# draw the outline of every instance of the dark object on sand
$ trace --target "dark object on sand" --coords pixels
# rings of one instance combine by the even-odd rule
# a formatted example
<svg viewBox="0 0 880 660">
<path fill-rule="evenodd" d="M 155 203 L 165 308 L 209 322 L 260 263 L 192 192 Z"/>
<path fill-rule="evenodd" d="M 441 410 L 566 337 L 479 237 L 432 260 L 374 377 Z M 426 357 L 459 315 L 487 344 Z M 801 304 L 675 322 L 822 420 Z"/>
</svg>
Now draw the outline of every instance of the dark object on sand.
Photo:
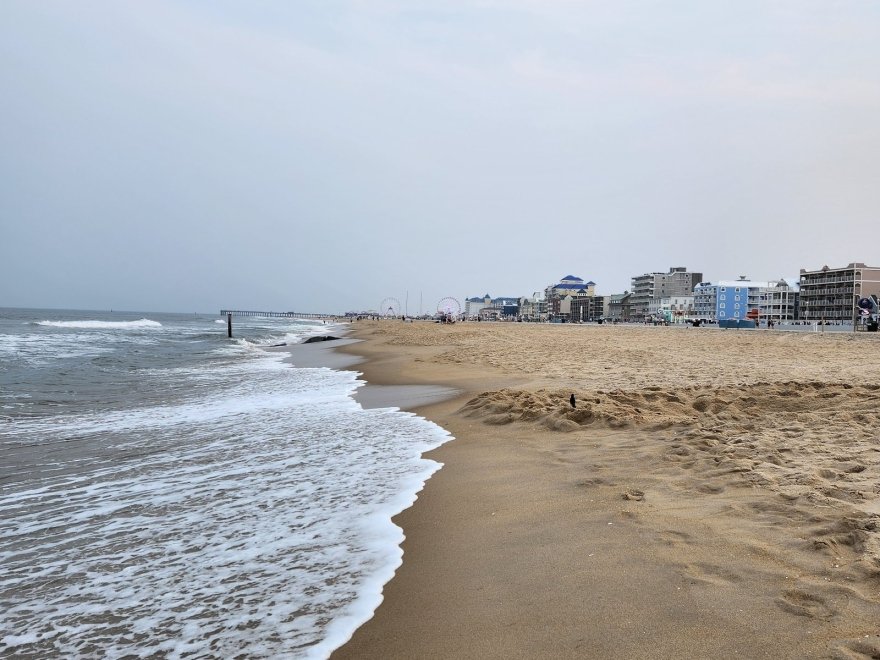
<svg viewBox="0 0 880 660">
<path fill-rule="evenodd" d="M 569 400 L 572 407 L 573 408 L 577 407 L 576 406 L 576 401 L 574 393 L 572 393 Z"/>
<path fill-rule="evenodd" d="M 313 336 L 315 337 L 310 337 L 306 339 L 303 343 L 307 344 L 312 343 L 327 341 L 337 340 L 340 338 L 333 336 Z"/>
</svg>

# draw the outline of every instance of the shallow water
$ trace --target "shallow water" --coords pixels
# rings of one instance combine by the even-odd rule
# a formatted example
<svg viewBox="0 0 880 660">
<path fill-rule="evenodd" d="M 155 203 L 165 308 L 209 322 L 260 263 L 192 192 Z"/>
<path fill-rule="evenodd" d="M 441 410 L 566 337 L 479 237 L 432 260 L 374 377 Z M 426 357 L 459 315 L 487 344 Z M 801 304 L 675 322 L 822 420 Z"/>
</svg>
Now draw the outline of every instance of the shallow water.
<svg viewBox="0 0 880 660">
<path fill-rule="evenodd" d="M 2 310 L 0 333 L 2 429 L 0 475 L 0 653 L 26 657 L 119 655 L 183 657 L 249 656 L 325 657 L 371 614 L 380 601 L 381 588 L 399 564 L 401 533 L 389 519 L 408 505 L 438 464 L 420 458 L 421 453 L 449 439 L 444 430 L 414 415 L 391 409 L 364 410 L 351 396 L 360 384 L 354 372 L 293 368 L 258 347 L 326 331 L 328 326 L 271 319 L 237 323 L 238 340 L 228 340 L 214 317 L 151 314 L 123 316 L 93 313 Z"/>
</svg>

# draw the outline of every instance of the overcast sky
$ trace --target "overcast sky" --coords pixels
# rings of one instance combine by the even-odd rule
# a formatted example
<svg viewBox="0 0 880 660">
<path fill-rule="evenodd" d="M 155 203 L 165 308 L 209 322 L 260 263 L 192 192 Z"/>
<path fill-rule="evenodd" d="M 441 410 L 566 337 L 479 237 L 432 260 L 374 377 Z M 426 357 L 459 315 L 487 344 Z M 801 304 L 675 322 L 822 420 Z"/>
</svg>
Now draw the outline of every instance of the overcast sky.
<svg viewBox="0 0 880 660">
<path fill-rule="evenodd" d="M 684 265 L 710 279 L 797 277 L 799 271 L 860 261 L 880 266 L 880 2 L 801 0 L 666 1 L 441 0 L 182 2 L 2 0 L 0 21 L 0 306 L 212 312 L 222 307 L 332 312 L 376 308 L 384 297 L 409 298 L 409 311 L 433 310 L 443 296 L 528 295 L 569 274 L 596 281 L 599 294 L 622 293 L 634 275 Z"/>
</svg>

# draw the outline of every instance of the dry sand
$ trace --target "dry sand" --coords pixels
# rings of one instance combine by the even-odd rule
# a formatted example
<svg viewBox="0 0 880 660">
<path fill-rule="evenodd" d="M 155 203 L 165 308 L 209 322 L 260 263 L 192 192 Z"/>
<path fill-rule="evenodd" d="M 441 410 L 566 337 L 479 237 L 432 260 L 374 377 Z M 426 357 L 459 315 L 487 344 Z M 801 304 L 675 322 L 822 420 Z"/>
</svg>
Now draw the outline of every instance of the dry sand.
<svg viewBox="0 0 880 660">
<path fill-rule="evenodd" d="M 880 658 L 880 335 L 701 329 L 515 324 L 408 324 L 390 321 L 355 324 L 354 336 L 367 340 L 341 348 L 366 358 L 358 367 L 370 383 L 453 386 L 464 395 L 417 409 L 457 437 L 428 456 L 446 465 L 430 480 L 415 505 L 395 519 L 405 530 L 404 561 L 375 615 L 333 658 L 805 658 Z"/>
</svg>

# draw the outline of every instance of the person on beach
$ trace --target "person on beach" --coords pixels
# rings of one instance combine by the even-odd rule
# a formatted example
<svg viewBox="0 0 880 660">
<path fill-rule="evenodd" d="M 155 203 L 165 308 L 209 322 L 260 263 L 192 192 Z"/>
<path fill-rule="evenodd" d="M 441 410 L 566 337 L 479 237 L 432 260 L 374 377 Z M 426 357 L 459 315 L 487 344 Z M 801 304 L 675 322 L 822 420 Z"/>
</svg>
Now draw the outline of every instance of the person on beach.
<svg viewBox="0 0 880 660">
<path fill-rule="evenodd" d="M 575 395 L 576 394 L 572 393 L 569 400 L 572 408 L 575 408 L 576 406 L 576 402 Z"/>
</svg>

